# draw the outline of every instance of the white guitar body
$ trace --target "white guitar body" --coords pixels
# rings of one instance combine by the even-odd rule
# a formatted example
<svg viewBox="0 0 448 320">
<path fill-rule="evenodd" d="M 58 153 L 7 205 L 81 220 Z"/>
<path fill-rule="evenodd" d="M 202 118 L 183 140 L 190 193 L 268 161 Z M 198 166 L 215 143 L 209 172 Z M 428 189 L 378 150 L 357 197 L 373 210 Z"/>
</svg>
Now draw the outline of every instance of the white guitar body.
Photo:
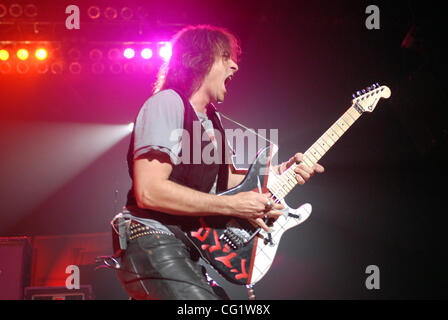
<svg viewBox="0 0 448 320">
<path fill-rule="evenodd" d="M 264 275 L 268 272 L 274 260 L 281 238 L 286 231 L 297 226 L 308 219 L 312 211 L 312 206 L 308 202 L 295 209 L 290 208 L 283 198 L 280 202 L 284 207 L 282 216 L 277 219 L 270 228 L 270 237 L 271 241 L 263 241 L 263 239 L 269 239 L 269 236 L 267 232 L 261 229 L 259 233 L 260 238 L 258 239 L 254 261 L 254 266 L 252 272 L 251 284 L 254 284 L 261 280 Z M 271 171 L 268 182 L 268 187 L 277 181 L 278 177 L 276 174 Z"/>
</svg>

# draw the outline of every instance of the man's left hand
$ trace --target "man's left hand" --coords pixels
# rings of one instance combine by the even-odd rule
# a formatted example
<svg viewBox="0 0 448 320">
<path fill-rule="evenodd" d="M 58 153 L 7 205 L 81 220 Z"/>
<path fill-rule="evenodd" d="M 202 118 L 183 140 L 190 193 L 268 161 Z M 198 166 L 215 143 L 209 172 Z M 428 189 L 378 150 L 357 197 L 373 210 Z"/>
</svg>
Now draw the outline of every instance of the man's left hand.
<svg viewBox="0 0 448 320">
<path fill-rule="evenodd" d="M 278 173 L 281 174 L 285 171 L 295 163 L 298 164 L 294 170 L 296 179 L 299 184 L 303 185 L 307 181 L 313 176 L 315 172 L 319 173 L 323 173 L 325 170 L 323 166 L 317 163 L 310 167 L 306 165 L 306 164 L 302 162 L 303 158 L 303 153 L 297 153 L 286 162 L 281 164 L 278 169 Z"/>
</svg>

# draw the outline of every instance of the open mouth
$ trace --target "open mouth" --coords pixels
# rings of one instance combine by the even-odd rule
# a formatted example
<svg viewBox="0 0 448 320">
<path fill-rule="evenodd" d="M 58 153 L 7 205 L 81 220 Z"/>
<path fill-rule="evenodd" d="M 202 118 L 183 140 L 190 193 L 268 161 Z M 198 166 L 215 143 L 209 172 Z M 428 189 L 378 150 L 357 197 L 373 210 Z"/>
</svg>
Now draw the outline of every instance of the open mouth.
<svg viewBox="0 0 448 320">
<path fill-rule="evenodd" d="M 234 75 L 230 75 L 225 79 L 225 82 L 224 83 L 226 87 L 231 80 L 232 80 L 233 76 Z"/>
</svg>

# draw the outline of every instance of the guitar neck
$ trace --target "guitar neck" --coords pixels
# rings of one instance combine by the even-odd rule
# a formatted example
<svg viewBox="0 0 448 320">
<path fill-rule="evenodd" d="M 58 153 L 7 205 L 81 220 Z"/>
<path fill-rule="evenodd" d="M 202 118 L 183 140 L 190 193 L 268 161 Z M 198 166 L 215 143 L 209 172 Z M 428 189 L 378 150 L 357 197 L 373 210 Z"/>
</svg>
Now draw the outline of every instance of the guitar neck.
<svg viewBox="0 0 448 320">
<path fill-rule="evenodd" d="M 362 110 L 355 103 L 306 151 L 303 156 L 303 163 L 310 167 L 317 163 L 324 155 L 338 140 L 362 114 Z M 271 192 L 277 199 L 282 200 L 297 184 L 295 177 L 294 169 L 299 165 L 294 163 L 290 168 L 283 172 L 276 182 L 269 188 Z"/>
</svg>

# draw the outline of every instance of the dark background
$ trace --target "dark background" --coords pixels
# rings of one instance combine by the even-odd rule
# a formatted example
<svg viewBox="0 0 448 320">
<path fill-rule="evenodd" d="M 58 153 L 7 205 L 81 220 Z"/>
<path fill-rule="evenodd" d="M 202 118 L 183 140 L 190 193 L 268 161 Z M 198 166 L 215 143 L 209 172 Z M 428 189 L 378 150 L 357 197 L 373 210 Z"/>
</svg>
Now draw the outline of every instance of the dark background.
<svg viewBox="0 0 448 320">
<path fill-rule="evenodd" d="M 53 21 L 53 31 L 35 35 L 0 24 L 1 40 L 49 39 L 80 44 L 91 39 L 116 41 L 159 39 L 166 40 L 182 26 L 190 24 L 211 24 L 227 28 L 241 39 L 243 54 L 237 75 L 229 86 L 226 101 L 218 107 L 226 114 L 252 128 L 279 128 L 279 160 L 284 161 L 297 152 L 306 150 L 350 105 L 351 93 L 377 82 L 389 86 L 392 92 L 390 100 L 381 100 L 373 113 L 365 114 L 321 161 L 327 173 L 313 177 L 305 186 L 298 186 L 286 199 L 293 208 L 306 201 L 313 205 L 313 213 L 305 223 L 285 234 L 272 267 L 266 277 L 255 286 L 258 299 L 423 299 L 447 297 L 446 213 L 442 205 L 442 197 L 446 196 L 444 156 L 447 134 L 445 113 L 446 101 L 444 64 L 446 35 L 439 17 L 441 9 L 426 2 L 406 1 L 371 2 L 357 1 L 159 1 L 126 1 L 127 5 L 141 5 L 148 9 L 147 23 L 140 34 L 134 25 L 123 26 L 105 23 L 91 24 L 84 14 L 91 1 L 41 1 L 43 17 Z M 109 232 L 109 220 L 123 207 L 130 182 L 125 161 L 129 135 L 107 147 L 100 144 L 108 139 L 101 126 L 126 124 L 134 120 L 140 107 L 151 94 L 155 73 L 147 74 L 96 75 L 84 74 L 77 76 L 64 74 L 35 76 L 0 73 L 1 164 L 0 203 L 0 236 L 35 236 Z M 65 6 L 76 3 L 81 9 L 81 29 L 70 31 L 64 29 Z M 367 290 L 365 285 L 367 265 L 377 265 L 381 272 L 380 290 Z M 372 3 L 380 8 L 380 30 L 367 30 L 365 8 Z M 232 298 L 246 299 L 245 288 L 234 286 L 219 279 Z M 111 288 L 119 288 L 112 275 Z M 124 2 L 109 1 L 118 6 Z"/>
</svg>

